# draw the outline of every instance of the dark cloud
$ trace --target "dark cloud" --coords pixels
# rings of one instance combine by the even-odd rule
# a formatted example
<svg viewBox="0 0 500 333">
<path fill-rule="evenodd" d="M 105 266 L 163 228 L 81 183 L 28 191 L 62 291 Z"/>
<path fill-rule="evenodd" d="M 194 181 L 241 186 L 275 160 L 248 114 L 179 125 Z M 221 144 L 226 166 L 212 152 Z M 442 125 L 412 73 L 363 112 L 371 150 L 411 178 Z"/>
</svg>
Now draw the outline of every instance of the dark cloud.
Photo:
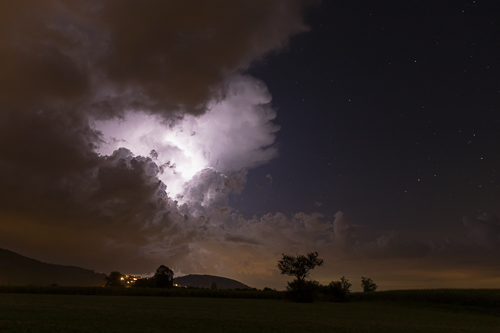
<svg viewBox="0 0 500 333">
<path fill-rule="evenodd" d="M 305 30 L 301 18 L 301 4 L 296 1 L 233 1 L 219 0 L 207 2 L 179 1 L 168 1 L 107 1 L 103 7 L 100 17 L 103 28 L 109 35 L 110 42 L 106 46 L 106 56 L 97 63 L 107 77 L 121 89 L 138 88 L 155 103 L 159 103 L 171 109 L 180 108 L 201 114 L 205 102 L 213 97 L 214 93 L 222 92 L 225 79 L 237 71 L 246 68 L 252 60 L 257 59 L 274 48 L 284 46 L 290 34 Z"/>
<path fill-rule="evenodd" d="M 71 54 L 71 50 L 83 47 L 82 41 L 72 35 L 69 23 L 65 28 L 61 15 L 65 15 L 58 1 L 48 1 L 42 2 L 29 0 L 24 2 L 1 2 L 0 7 L 0 29 L 2 36 L 0 43 L 2 50 L 0 54 L 0 70 L 3 74 L 0 78 L 0 102 L 3 108 L 7 107 L 16 108 L 20 105 L 37 108 L 41 103 L 73 100 L 85 94 L 89 90 L 88 69 L 81 65 L 75 57 Z M 74 17 L 69 16 L 66 20 L 73 21 Z"/>
<path fill-rule="evenodd" d="M 224 94 L 227 78 L 248 67 L 251 61 L 258 59 L 271 51 L 285 46 L 290 35 L 305 30 L 302 20 L 302 1 L 231 1 L 219 0 L 207 2 L 191 1 L 128 0 L 124 1 L 51 1 L 6 2 L 0 5 L 0 29 L 2 33 L 0 61 L 0 101 L 13 106 L 21 104 L 36 107 L 41 102 L 78 101 L 99 114 L 122 114 L 124 107 L 160 112 L 166 114 L 179 110 L 196 114 L 202 114 L 208 101 Z"/>
<path fill-rule="evenodd" d="M 96 163 L 90 168 L 83 167 L 55 175 L 32 171 L 27 168 L 19 170 L 6 169 L 12 172 L 2 173 L 2 183 L 7 185 L 2 192 L 0 208 L 2 223 L 3 242 L 23 244 L 28 248 L 42 248 L 46 250 L 52 248 L 80 261 L 89 262 L 93 259 L 111 264 L 116 258 L 109 258 L 110 253 L 118 254 L 117 247 L 135 249 L 150 243 L 161 235 L 161 231 L 169 227 L 168 212 L 168 203 L 158 198 L 157 194 L 160 184 L 153 173 L 148 172 L 148 166 L 153 163 L 150 159 L 133 157 L 127 151 L 117 151 L 113 156 L 102 158 L 96 158 Z M 132 257 L 138 257 L 136 252 Z M 14 176 L 18 178 L 8 179 Z"/>
<path fill-rule="evenodd" d="M 226 235 L 224 239 L 226 241 L 240 243 L 244 243 L 254 245 L 259 245 L 263 243 L 257 239 L 256 239 L 240 236 Z"/>
</svg>

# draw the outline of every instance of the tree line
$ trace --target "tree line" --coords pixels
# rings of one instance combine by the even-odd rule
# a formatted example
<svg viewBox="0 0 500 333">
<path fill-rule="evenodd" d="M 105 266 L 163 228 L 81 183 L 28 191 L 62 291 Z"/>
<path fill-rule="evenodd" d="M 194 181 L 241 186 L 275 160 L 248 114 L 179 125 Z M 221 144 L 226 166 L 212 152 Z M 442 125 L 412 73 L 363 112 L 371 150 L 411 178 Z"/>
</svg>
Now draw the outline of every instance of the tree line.
<svg viewBox="0 0 500 333">
<path fill-rule="evenodd" d="M 304 255 L 290 255 L 282 254 L 282 258 L 278 262 L 278 269 L 284 274 L 295 277 L 291 282 L 287 282 L 287 298 L 292 301 L 301 302 L 313 302 L 317 295 L 321 294 L 329 300 L 339 302 L 347 302 L 349 299 L 350 289 L 353 285 L 343 275 L 339 281 L 333 281 L 326 286 L 319 284 L 319 282 L 312 280 L 307 280 L 311 270 L 324 264 L 323 260 L 319 258 L 318 252 L 311 252 Z M 364 292 L 372 292 L 376 290 L 377 286 L 371 278 L 361 277 L 361 285 Z"/>
<path fill-rule="evenodd" d="M 173 271 L 165 265 L 160 265 L 153 276 L 149 278 L 144 278 L 136 279 L 131 281 L 127 281 L 129 279 L 124 275 L 117 271 L 112 271 L 109 275 L 105 277 L 106 282 L 105 287 L 126 287 L 128 282 L 130 286 L 141 288 L 173 288 Z"/>
<path fill-rule="evenodd" d="M 333 281 L 326 285 L 322 285 L 317 281 L 308 279 L 311 270 L 317 267 L 323 266 L 324 262 L 319 256 L 318 252 L 311 252 L 304 255 L 290 255 L 282 254 L 282 258 L 278 262 L 277 266 L 281 273 L 286 275 L 295 277 L 294 280 L 287 282 L 286 294 L 286 298 L 292 301 L 301 302 L 313 302 L 317 295 L 322 295 L 322 298 L 330 301 L 341 302 L 348 302 L 352 285 L 346 277 L 342 276 L 339 281 Z M 162 264 L 151 278 L 135 278 L 131 282 L 129 277 L 124 275 L 117 271 L 113 271 L 109 275 L 105 277 L 107 287 L 120 287 L 131 286 L 139 288 L 173 288 L 173 270 Z M 371 278 L 361 277 L 361 285 L 364 292 L 371 292 L 376 291 L 377 286 Z M 217 289 L 217 285 L 213 282 L 211 287 L 212 291 Z"/>
</svg>

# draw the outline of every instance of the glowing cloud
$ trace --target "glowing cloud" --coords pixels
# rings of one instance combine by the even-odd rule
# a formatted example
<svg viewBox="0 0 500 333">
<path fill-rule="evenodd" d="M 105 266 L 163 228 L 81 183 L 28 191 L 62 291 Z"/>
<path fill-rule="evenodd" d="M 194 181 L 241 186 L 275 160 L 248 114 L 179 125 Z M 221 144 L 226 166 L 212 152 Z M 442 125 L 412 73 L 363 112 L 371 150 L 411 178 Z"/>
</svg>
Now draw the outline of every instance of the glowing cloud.
<svg viewBox="0 0 500 333">
<path fill-rule="evenodd" d="M 223 100 L 210 102 L 208 111 L 200 117 L 186 115 L 180 120 L 166 120 L 157 115 L 128 112 L 122 121 L 110 120 L 94 122 L 94 127 L 102 133 L 103 141 L 97 151 L 103 155 L 110 155 L 120 147 L 128 148 L 134 155 L 151 156 L 163 172 L 157 177 L 165 183 L 170 197 L 177 198 L 182 203 L 180 195 L 185 189 L 184 184 L 192 179 L 194 175 L 206 168 L 211 168 L 220 172 L 229 172 L 257 166 L 268 161 L 277 156 L 277 149 L 273 145 L 279 127 L 271 122 L 277 115 L 270 105 L 271 97 L 264 83 L 256 79 L 245 76 L 236 76 L 228 82 L 226 95 Z"/>
</svg>

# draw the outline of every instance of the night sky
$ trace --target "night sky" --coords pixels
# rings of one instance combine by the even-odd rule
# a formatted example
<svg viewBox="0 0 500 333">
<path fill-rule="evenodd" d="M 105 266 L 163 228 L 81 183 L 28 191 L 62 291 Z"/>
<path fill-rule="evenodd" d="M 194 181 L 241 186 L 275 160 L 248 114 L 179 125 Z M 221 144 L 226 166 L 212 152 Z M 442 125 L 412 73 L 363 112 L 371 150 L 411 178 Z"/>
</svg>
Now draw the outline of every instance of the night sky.
<svg viewBox="0 0 500 333">
<path fill-rule="evenodd" d="M 500 102 L 496 41 L 500 29 L 495 18 L 498 7 L 489 2 L 457 1 L 453 2 L 409 3 L 361 1 L 347 2 L 328 1 L 310 12 L 306 19 L 312 31 L 292 38 L 289 52 L 268 59 L 251 70 L 252 74 L 266 82 L 273 96 L 273 105 L 279 109 L 276 121 L 281 127 L 277 141 L 280 146 L 280 157 L 249 174 L 257 181 L 268 173 L 273 175 L 273 187 L 254 190 L 248 186 L 242 199 L 251 201 L 251 206 L 244 206 L 244 212 L 268 212 L 273 208 L 291 213 L 295 210 L 308 211 L 316 210 L 330 216 L 339 210 L 349 214 L 354 222 L 393 228 L 401 224 L 415 229 L 453 226 L 460 223 L 463 215 L 475 216 L 487 212 L 498 215 L 498 202 L 500 186 L 497 169 L 500 140 L 498 107 Z M 323 204 L 318 209 L 315 202 Z"/>
<path fill-rule="evenodd" d="M 324 1 L 316 4 L 297 1 L 188 1 L 181 3 L 165 1 L 55 1 L 0 5 L 0 74 L 0 247 L 47 262 L 75 265 L 107 273 L 112 269 L 131 274 L 150 274 L 162 263 L 173 269 L 176 276 L 193 273 L 231 277 L 251 286 L 283 289 L 287 279 L 275 268 L 280 255 L 318 251 L 326 263 L 310 276 L 325 284 L 346 275 L 358 291 L 361 276 L 370 276 L 381 288 L 498 287 L 500 283 L 500 114 L 500 47 L 500 3 L 493 1 Z"/>
</svg>

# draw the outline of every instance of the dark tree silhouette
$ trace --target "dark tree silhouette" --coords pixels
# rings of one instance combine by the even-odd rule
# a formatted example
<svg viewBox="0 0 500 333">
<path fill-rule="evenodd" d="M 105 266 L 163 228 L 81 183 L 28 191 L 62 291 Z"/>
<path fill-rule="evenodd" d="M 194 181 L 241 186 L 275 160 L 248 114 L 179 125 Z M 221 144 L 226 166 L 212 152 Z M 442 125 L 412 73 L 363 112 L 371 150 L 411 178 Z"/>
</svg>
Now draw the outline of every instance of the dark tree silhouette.
<svg viewBox="0 0 500 333">
<path fill-rule="evenodd" d="M 361 279 L 361 285 L 363 289 L 363 292 L 371 292 L 376 290 L 378 286 L 375 284 L 371 278 L 367 278 L 363 277 Z"/>
<path fill-rule="evenodd" d="M 306 279 L 309 275 L 310 271 L 317 266 L 323 266 L 323 260 L 318 258 L 318 252 L 312 252 L 305 255 L 299 255 L 295 256 L 283 254 L 281 260 L 278 260 L 278 267 L 283 275 L 284 274 L 296 277 L 292 282 L 288 282 L 287 293 L 287 297 L 291 300 L 299 302 L 313 302 L 315 294 L 319 287 L 318 281 L 306 281 Z"/>
<path fill-rule="evenodd" d="M 211 285 L 211 289 L 213 290 L 217 290 L 217 285 L 215 281 L 213 281 Z"/>
<path fill-rule="evenodd" d="M 156 287 L 159 288 L 172 288 L 173 286 L 173 271 L 166 266 L 165 265 L 161 265 L 156 271 L 156 272 L 153 278 L 155 282 Z"/>
<path fill-rule="evenodd" d="M 121 283 L 121 279 L 123 276 L 120 272 L 116 271 L 112 271 L 109 275 L 105 277 L 106 283 L 106 287 L 114 287 L 116 286 L 123 287 L 125 286 Z"/>
<path fill-rule="evenodd" d="M 328 286 L 328 293 L 332 301 L 341 302 L 348 302 L 349 299 L 350 289 L 352 285 L 349 281 L 348 279 L 343 276 L 342 276 L 340 280 L 341 281 L 332 281 Z"/>
<path fill-rule="evenodd" d="M 309 272 L 317 266 L 323 266 L 323 260 L 318 258 L 318 252 L 312 252 L 305 255 L 299 255 L 295 256 L 282 254 L 282 259 L 278 261 L 278 267 L 282 273 L 291 276 L 295 276 L 298 281 L 303 282 L 309 276 Z"/>
</svg>

